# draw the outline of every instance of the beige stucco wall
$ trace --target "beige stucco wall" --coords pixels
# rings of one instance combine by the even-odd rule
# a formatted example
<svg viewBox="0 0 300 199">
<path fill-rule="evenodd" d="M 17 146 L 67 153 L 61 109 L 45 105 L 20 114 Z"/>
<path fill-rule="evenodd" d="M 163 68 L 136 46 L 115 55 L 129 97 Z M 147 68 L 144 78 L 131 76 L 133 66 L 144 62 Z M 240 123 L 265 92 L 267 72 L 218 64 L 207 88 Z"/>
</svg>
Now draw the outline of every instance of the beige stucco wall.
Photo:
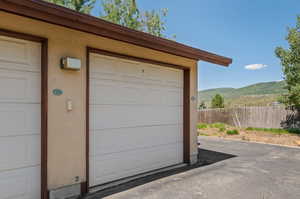
<svg viewBox="0 0 300 199">
<path fill-rule="evenodd" d="M 197 96 L 197 64 L 195 60 L 188 59 L 133 45 L 81 32 L 35 20 L 7 13 L 0 11 L 0 28 L 34 35 L 48 38 L 48 88 L 48 184 L 48 188 L 51 189 L 75 183 L 75 177 L 78 176 L 83 183 L 86 179 L 85 172 L 86 172 L 85 129 L 85 103 L 86 87 L 85 83 L 86 71 L 86 47 L 89 46 L 110 51 L 131 55 L 189 67 L 191 68 L 191 86 L 190 90 L 192 96 Z M 60 58 L 64 56 L 69 56 L 78 58 L 82 60 L 82 70 L 78 72 L 61 70 L 59 66 Z M 197 113 L 196 111 L 197 101 L 191 101 L 191 155 L 197 154 L 197 144 L 196 131 Z M 73 102 L 74 110 L 69 113 L 66 109 L 66 100 L 70 98 Z M 56 88 L 62 89 L 65 93 L 61 96 L 54 96 L 51 91 Z"/>
</svg>

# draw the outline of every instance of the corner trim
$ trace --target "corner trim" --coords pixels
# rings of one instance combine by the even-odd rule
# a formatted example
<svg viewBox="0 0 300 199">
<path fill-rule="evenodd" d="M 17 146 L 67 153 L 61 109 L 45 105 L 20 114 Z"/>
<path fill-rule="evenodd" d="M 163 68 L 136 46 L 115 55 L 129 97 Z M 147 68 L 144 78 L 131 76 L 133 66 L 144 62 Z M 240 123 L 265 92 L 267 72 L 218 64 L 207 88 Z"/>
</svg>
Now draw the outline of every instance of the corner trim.
<svg viewBox="0 0 300 199">
<path fill-rule="evenodd" d="M 184 105 L 183 108 L 183 136 L 184 148 L 183 146 L 184 163 L 190 163 L 190 69 L 186 69 L 185 71 L 184 69 L 184 81 L 183 100 Z"/>
<path fill-rule="evenodd" d="M 90 48 L 87 47 L 86 54 L 86 181 L 83 185 L 82 183 L 82 194 L 87 194 L 89 191 L 89 152 L 89 146 L 90 148 L 89 141 L 89 108 L 90 92 L 89 88 L 90 88 L 89 82 L 90 76 L 90 61 L 89 57 L 90 52 Z"/>
</svg>

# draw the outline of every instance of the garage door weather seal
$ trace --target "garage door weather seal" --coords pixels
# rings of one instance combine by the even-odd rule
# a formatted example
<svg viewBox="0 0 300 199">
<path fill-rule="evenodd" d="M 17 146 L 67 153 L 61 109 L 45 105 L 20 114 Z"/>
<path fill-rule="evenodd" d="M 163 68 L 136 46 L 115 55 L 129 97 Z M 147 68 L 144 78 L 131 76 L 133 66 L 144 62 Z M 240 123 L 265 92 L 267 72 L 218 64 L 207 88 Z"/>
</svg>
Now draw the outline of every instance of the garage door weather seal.
<svg viewBox="0 0 300 199">
<path fill-rule="evenodd" d="M 184 163 L 181 164 L 179 164 L 175 165 L 166 167 L 148 172 L 125 178 L 115 181 L 108 183 L 107 183 L 90 188 L 89 193 L 94 193 L 102 191 L 106 189 L 112 188 L 118 186 L 138 179 L 156 174 L 162 173 L 168 171 L 180 168 L 185 167 L 188 165 Z"/>
</svg>

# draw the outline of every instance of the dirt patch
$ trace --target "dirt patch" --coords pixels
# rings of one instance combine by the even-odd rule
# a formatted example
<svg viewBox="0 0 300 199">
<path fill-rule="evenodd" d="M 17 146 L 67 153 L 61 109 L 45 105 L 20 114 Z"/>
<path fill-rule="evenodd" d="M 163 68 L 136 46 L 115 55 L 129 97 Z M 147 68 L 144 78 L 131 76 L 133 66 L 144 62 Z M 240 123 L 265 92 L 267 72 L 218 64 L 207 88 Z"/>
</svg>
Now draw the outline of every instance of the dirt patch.
<svg viewBox="0 0 300 199">
<path fill-rule="evenodd" d="M 296 146 L 300 147 L 300 135 L 286 134 L 276 134 L 271 132 L 259 131 L 248 131 L 248 130 L 229 127 L 228 127 L 224 130 L 220 131 L 220 129 L 218 128 L 210 128 L 198 129 L 198 134 L 204 136 L 212 136 L 230 139 L 234 139 L 247 141 L 268 143 L 273 144 L 292 146 Z M 239 135 L 228 135 L 227 132 L 229 130 L 233 130 L 235 129 L 238 131 Z"/>
</svg>

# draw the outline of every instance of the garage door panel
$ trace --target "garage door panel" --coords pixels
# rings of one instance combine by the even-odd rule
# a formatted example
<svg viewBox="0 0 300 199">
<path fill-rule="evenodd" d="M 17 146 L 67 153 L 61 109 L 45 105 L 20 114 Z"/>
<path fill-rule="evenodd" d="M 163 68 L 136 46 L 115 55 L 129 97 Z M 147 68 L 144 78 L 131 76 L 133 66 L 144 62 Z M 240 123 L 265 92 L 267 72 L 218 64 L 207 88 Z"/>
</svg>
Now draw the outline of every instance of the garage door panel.
<svg viewBox="0 0 300 199">
<path fill-rule="evenodd" d="M 92 79 L 113 79 L 118 80 L 116 79 L 123 80 L 131 81 L 139 80 L 137 81 L 159 84 L 163 84 L 167 83 L 168 85 L 178 87 L 182 87 L 183 80 L 182 71 L 176 69 L 168 68 L 157 65 L 136 62 L 134 61 L 129 61 L 125 59 L 121 59 L 115 58 L 94 54 L 92 54 L 91 65 L 90 63 L 91 68 L 90 70 Z"/>
<path fill-rule="evenodd" d="M 171 144 L 169 145 L 160 146 L 148 149 L 142 149 L 135 151 L 131 151 L 111 154 L 107 155 L 99 156 L 95 159 L 91 158 L 90 161 L 93 166 L 93 170 L 90 177 L 91 179 L 91 186 L 122 178 L 157 169 L 165 167 L 173 164 L 173 165 L 178 163 L 178 144 Z M 122 169 L 120 169 L 120 164 L 122 165 Z"/>
<path fill-rule="evenodd" d="M 36 134 L 36 133 L 40 134 L 41 125 L 40 122 L 40 113 L 41 109 L 40 104 L 14 104 L 0 103 L 0 125 L 1 129 L 0 133 L 0 137 L 4 136 L 21 135 L 32 134 Z"/>
<path fill-rule="evenodd" d="M 99 55 L 90 54 L 90 98 L 89 105 L 90 123 L 89 127 L 90 131 L 90 152 L 89 156 L 90 164 L 90 187 L 111 181 L 183 162 L 183 70 L 172 69 L 157 65 L 139 62 L 131 61 Z"/>
<path fill-rule="evenodd" d="M 120 102 L 124 104 L 135 104 L 142 101 L 144 97 L 139 94 L 142 90 L 142 87 L 132 85 L 130 86 L 125 85 L 119 82 L 113 81 L 92 81 L 95 83 L 91 85 L 91 95 L 90 104 L 120 104 Z"/>
<path fill-rule="evenodd" d="M 171 106 L 179 106 L 183 107 L 183 89 L 175 89 L 177 90 L 173 89 L 175 90 L 167 90 L 166 92 L 162 93 L 159 94 L 163 95 L 164 103 L 165 104 Z"/>
<path fill-rule="evenodd" d="M 98 105 L 94 106 L 90 106 L 91 112 L 90 118 L 91 122 L 90 130 L 96 130 L 103 129 L 129 127 L 146 126 L 157 125 L 178 124 L 182 123 L 183 114 L 181 109 L 175 106 L 147 106 L 139 105 L 141 106 L 119 105 L 120 106 L 112 105 Z"/>
<path fill-rule="evenodd" d="M 160 85 L 155 86 L 151 85 L 126 83 L 117 81 L 105 80 L 93 80 L 91 87 L 91 91 L 90 104 L 95 104 L 99 105 L 104 104 L 140 104 L 157 105 L 178 106 L 183 104 L 183 100 L 182 96 L 183 92 L 183 89 L 174 88 L 170 87 L 164 87 Z"/>
<path fill-rule="evenodd" d="M 183 88 L 183 72 L 182 70 L 174 69 L 156 65 L 148 64 L 143 64 L 143 68 L 144 78 L 147 82 L 147 80 L 152 80 L 156 82 L 158 84 L 168 86 L 170 87 Z"/>
<path fill-rule="evenodd" d="M 136 62 L 132 62 L 127 60 L 118 60 L 119 64 L 122 66 L 117 69 L 119 69 L 118 72 L 121 77 L 124 77 L 124 79 L 131 80 L 129 79 L 136 80 L 142 80 L 144 75 L 143 73 L 143 69 L 141 68 L 140 64 Z"/>
<path fill-rule="evenodd" d="M 17 136 L 11 137 L 12 136 L 6 137 L 0 137 L 0 172 L 3 171 L 8 170 L 25 167 L 40 165 L 40 157 L 41 153 L 40 148 L 40 135 L 38 134 L 36 135 Z"/>
<path fill-rule="evenodd" d="M 41 170 L 40 166 L 41 162 L 41 69 L 41 44 L 39 43 L 1 36 L 0 37 L 0 199 L 40 199 Z"/>
<path fill-rule="evenodd" d="M 165 68 L 161 69 L 161 77 L 166 85 L 181 88 L 183 88 L 183 72 L 184 71 L 175 69 L 167 68 L 163 67 Z"/>
<path fill-rule="evenodd" d="M 3 172 L 0 173 L 0 199 L 39 199 L 40 197 L 40 167 L 29 167 L 31 168 L 26 168 L 9 171 Z"/>
<path fill-rule="evenodd" d="M 176 161 L 177 165 L 179 163 L 183 163 L 183 158 L 184 156 L 183 151 L 184 153 L 184 148 L 183 135 L 182 137 L 182 141 L 177 143 L 177 149 L 176 147 L 177 152 L 177 156 L 176 159 L 177 157 L 177 163 Z"/>
<path fill-rule="evenodd" d="M 125 59 L 121 59 L 104 56 L 95 54 L 91 54 L 90 65 L 90 79 L 95 80 L 112 80 L 119 81 L 123 83 L 138 83 L 145 84 L 162 85 L 166 86 L 173 87 L 183 88 L 183 71 L 176 69 L 168 68 L 157 65 L 136 62 L 134 61 L 129 61 Z"/>
<path fill-rule="evenodd" d="M 158 126 L 140 127 L 130 128 L 110 129 L 94 131 L 90 134 L 92 142 L 90 144 L 90 156 L 96 156 L 100 155 L 125 151 L 134 150 L 145 148 L 149 148 L 162 145 L 183 142 L 182 136 L 183 126 L 181 125 L 168 125 L 166 126 Z"/>
<path fill-rule="evenodd" d="M 114 76 L 116 75 L 125 77 L 140 78 L 142 77 L 140 63 L 132 61 L 122 59 L 118 59 L 106 56 L 95 54 L 91 54 L 92 58 L 90 63 L 91 69 L 90 71 L 92 76 L 91 77 L 97 76 L 108 75 Z"/>
<path fill-rule="evenodd" d="M 109 75 L 114 76 L 118 74 L 118 68 L 120 67 L 119 62 L 115 59 L 110 57 L 98 55 L 99 54 L 91 54 L 90 65 L 90 76 L 91 78 L 104 75 Z M 101 67 L 96 67 L 99 66 L 99 63 L 101 63 Z"/>
<path fill-rule="evenodd" d="M 151 86 L 155 86 L 161 88 L 161 87 L 170 88 L 183 88 L 183 85 L 182 85 L 177 82 L 175 82 L 164 80 L 159 81 L 151 79 L 145 76 L 143 76 L 140 78 L 131 78 L 130 76 L 120 75 L 96 74 L 92 74 L 94 75 L 91 75 L 90 79 L 94 81 L 90 82 L 93 84 L 95 80 L 96 81 L 105 81 L 115 83 L 120 83 L 121 85 L 128 84 L 138 85 L 145 86 L 149 85 Z M 183 73 L 179 73 L 180 75 Z"/>
<path fill-rule="evenodd" d="M 28 72 L 12 71 L 0 69 L 0 103 L 3 102 L 8 102 L 13 103 L 11 102 L 24 103 L 40 103 L 41 99 L 39 89 L 40 91 L 40 84 L 41 80 L 40 73 Z"/>
<path fill-rule="evenodd" d="M 39 43 L 16 39 L 0 36 L 0 68 L 4 68 L 10 70 L 34 71 L 38 71 L 37 72 L 41 71 L 40 67 L 41 65 L 41 44 Z"/>
<path fill-rule="evenodd" d="M 170 88 L 183 88 L 183 86 L 181 83 L 169 81 L 167 80 L 162 80 L 160 81 L 154 80 L 146 76 L 142 76 L 141 78 L 130 78 L 129 76 L 121 75 L 116 75 L 98 74 L 94 74 L 92 75 L 91 75 L 90 79 L 93 80 L 91 83 L 95 83 L 95 81 L 108 82 L 108 83 L 124 85 L 142 86 L 146 86 L 148 85 L 152 87 L 155 86 L 153 87 L 163 88 L 161 87 Z M 179 75 L 182 75 L 182 73 L 179 73 Z"/>
</svg>

